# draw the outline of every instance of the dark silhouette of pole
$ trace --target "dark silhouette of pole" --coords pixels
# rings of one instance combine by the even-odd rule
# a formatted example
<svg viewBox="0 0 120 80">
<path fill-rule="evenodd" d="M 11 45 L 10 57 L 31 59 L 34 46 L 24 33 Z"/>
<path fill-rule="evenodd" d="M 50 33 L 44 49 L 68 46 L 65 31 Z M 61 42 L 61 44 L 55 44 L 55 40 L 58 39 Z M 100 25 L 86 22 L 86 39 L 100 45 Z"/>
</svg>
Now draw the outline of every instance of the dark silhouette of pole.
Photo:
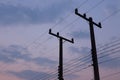
<svg viewBox="0 0 120 80">
<path fill-rule="evenodd" d="M 102 28 L 101 25 L 101 23 L 98 23 L 98 24 L 93 21 L 92 18 L 92 17 L 87 18 L 86 15 L 87 14 L 80 15 L 82 14 L 78 13 L 78 9 L 75 9 L 75 14 L 81 17 L 87 21 L 89 22 L 90 31 L 91 43 L 91 49 L 92 47 L 91 51 L 93 64 L 94 74 L 94 80 L 100 80 L 99 71 L 98 61 L 97 56 L 96 45 L 95 38 L 93 25 L 95 25 L 100 28 Z"/>
<path fill-rule="evenodd" d="M 60 80 L 64 80 L 63 75 L 63 40 L 67 41 L 71 43 L 74 43 L 73 37 L 71 40 L 69 40 L 61 36 L 59 36 L 59 33 L 55 34 L 51 32 L 51 28 L 49 31 L 49 35 L 50 34 L 58 38 L 59 38 L 59 60 L 58 73 L 58 79 Z"/>
</svg>

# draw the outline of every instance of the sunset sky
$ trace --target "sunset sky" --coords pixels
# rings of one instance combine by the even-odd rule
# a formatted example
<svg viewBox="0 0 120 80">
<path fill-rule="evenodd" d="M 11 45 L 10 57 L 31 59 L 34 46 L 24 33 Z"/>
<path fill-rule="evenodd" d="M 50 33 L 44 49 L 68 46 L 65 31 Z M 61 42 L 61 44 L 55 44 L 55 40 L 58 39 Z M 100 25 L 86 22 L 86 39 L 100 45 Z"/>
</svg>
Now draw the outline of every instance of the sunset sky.
<svg viewBox="0 0 120 80">
<path fill-rule="evenodd" d="M 92 62 L 90 53 L 91 49 L 89 30 L 89 26 L 88 22 L 78 16 L 74 12 L 75 8 L 78 8 L 78 13 L 82 14 L 86 13 L 87 18 L 92 17 L 95 22 L 97 23 L 101 22 L 103 28 L 99 28 L 94 25 L 96 41 L 98 53 L 99 68 L 100 72 L 100 76 L 101 80 L 120 80 L 120 53 L 119 55 L 120 49 L 120 0 L 0 0 L 0 80 L 57 80 L 58 61 L 59 47 L 59 39 L 49 34 L 49 30 L 51 27 L 53 34 L 59 32 L 61 37 L 62 36 L 68 39 L 74 38 L 74 45 L 66 41 L 64 43 L 64 80 L 93 80 L 94 77 L 93 72 L 93 67 L 91 66 Z"/>
</svg>

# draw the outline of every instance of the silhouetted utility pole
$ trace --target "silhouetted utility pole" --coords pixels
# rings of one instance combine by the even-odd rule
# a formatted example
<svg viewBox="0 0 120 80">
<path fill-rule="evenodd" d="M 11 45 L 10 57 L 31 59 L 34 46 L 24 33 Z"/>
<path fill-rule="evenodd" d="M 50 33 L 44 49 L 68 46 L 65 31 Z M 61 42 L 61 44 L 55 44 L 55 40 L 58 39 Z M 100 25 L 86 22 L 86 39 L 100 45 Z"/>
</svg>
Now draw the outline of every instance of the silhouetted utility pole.
<svg viewBox="0 0 120 80">
<path fill-rule="evenodd" d="M 93 21 L 92 17 L 87 18 L 86 15 L 87 14 L 80 15 L 82 14 L 78 13 L 78 9 L 75 9 L 75 14 L 81 17 L 87 21 L 89 22 L 90 30 L 91 44 L 92 50 L 91 48 L 92 53 L 91 51 L 93 63 L 94 75 L 94 80 L 100 80 L 99 72 L 98 61 L 97 56 L 96 45 L 95 38 L 93 25 L 95 25 L 100 28 L 102 28 L 101 25 L 101 23 L 98 23 L 98 24 Z"/>
<path fill-rule="evenodd" d="M 71 43 L 74 43 L 73 37 L 71 40 L 69 40 L 59 35 L 59 33 L 55 34 L 51 32 L 51 28 L 49 31 L 49 35 L 50 34 L 58 38 L 59 38 L 59 60 L 58 73 L 58 79 L 60 80 L 64 80 L 63 75 L 63 40 L 67 41 Z"/>
</svg>

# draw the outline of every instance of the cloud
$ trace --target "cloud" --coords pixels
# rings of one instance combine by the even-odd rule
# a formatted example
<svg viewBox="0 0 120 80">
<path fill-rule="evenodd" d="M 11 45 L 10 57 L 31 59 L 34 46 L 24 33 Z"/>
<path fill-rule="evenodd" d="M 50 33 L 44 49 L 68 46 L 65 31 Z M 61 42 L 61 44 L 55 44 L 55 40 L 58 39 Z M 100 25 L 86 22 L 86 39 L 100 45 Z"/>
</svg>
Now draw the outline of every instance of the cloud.
<svg viewBox="0 0 120 80">
<path fill-rule="evenodd" d="M 68 48 L 74 53 L 80 54 L 84 54 L 83 55 L 89 54 L 90 49 L 87 47 L 82 47 L 80 48 L 71 46 L 71 47 Z"/>
<path fill-rule="evenodd" d="M 29 62 L 27 61 L 43 66 L 47 66 L 51 67 L 56 65 L 57 63 L 57 62 L 52 60 L 48 58 L 42 57 L 35 57 L 33 58 L 29 51 L 25 48 L 21 47 L 23 46 L 15 45 L 11 45 L 7 47 L 0 47 L 0 61 L 1 61 L 5 63 L 12 63 L 17 62 L 18 59 L 25 60 L 23 61 Z"/>
<path fill-rule="evenodd" d="M 75 38 L 78 39 L 88 39 L 89 37 L 89 33 L 84 31 L 75 31 L 70 34 L 70 35 Z"/>
<path fill-rule="evenodd" d="M 59 2 L 57 2 L 48 6 L 44 8 L 33 8 L 22 6 L 18 5 L 20 6 L 14 5 L 5 4 L 1 3 L 0 6 L 0 25 L 4 25 L 17 24 L 34 24 L 38 23 L 36 24 L 48 23 L 55 22 L 61 14 L 63 14 L 68 10 L 68 6 L 69 6 L 67 3 L 67 1 L 62 1 L 58 3 Z"/>
<path fill-rule="evenodd" d="M 13 72 L 9 71 L 8 73 L 12 74 L 20 78 L 22 78 L 26 80 L 34 80 L 32 79 L 38 80 L 42 78 L 43 76 L 45 79 L 46 76 L 50 76 L 50 74 L 44 72 L 40 72 L 29 70 L 23 70 L 25 71 L 17 72 Z M 46 80 L 47 80 L 47 79 L 46 78 Z"/>
<path fill-rule="evenodd" d="M 104 9 L 106 10 L 104 10 L 106 14 L 106 15 L 110 15 L 115 12 L 119 10 L 119 1 L 109 1 L 107 5 L 106 5 Z"/>
<path fill-rule="evenodd" d="M 49 59 L 48 58 L 36 57 L 38 58 L 34 58 L 33 61 L 37 64 L 47 66 L 55 66 L 53 65 L 57 64 L 57 62 Z"/>
<path fill-rule="evenodd" d="M 65 79 L 72 80 L 79 78 L 81 76 L 79 76 L 75 74 L 69 74 L 65 76 Z"/>
<path fill-rule="evenodd" d="M 12 46 L 4 47 L 0 47 L 0 61 L 2 61 L 6 63 L 9 63 L 16 62 L 16 59 L 22 59 L 26 61 L 29 61 L 30 60 L 30 56 L 28 51 L 26 51 L 28 50 L 20 46 L 16 45 L 10 45 Z"/>
</svg>

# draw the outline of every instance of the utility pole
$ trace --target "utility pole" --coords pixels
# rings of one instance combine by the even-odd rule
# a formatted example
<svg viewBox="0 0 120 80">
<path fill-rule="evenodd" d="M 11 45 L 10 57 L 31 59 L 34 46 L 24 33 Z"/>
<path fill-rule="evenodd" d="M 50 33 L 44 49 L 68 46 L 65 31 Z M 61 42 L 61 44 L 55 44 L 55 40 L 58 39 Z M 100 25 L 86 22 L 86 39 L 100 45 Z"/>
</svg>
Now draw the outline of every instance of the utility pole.
<svg viewBox="0 0 120 80">
<path fill-rule="evenodd" d="M 92 17 L 87 18 L 86 15 L 87 14 L 80 15 L 82 14 L 78 13 L 78 9 L 76 7 L 75 12 L 75 14 L 79 16 L 89 22 L 90 31 L 91 43 L 91 49 L 92 47 L 91 51 L 93 64 L 94 74 L 94 80 L 100 80 L 99 72 L 98 61 L 97 56 L 96 45 L 95 38 L 93 25 L 95 25 L 100 28 L 102 28 L 101 25 L 101 23 L 98 23 L 98 24 L 93 21 Z"/>
<path fill-rule="evenodd" d="M 50 34 L 58 38 L 59 38 L 59 60 L 58 73 L 58 79 L 60 80 L 64 80 L 63 75 L 63 40 L 67 41 L 71 43 L 74 43 L 74 39 L 73 38 L 70 40 L 67 39 L 59 35 L 59 32 L 57 32 L 57 34 L 52 33 L 51 29 L 49 29 L 49 34 Z"/>
</svg>

